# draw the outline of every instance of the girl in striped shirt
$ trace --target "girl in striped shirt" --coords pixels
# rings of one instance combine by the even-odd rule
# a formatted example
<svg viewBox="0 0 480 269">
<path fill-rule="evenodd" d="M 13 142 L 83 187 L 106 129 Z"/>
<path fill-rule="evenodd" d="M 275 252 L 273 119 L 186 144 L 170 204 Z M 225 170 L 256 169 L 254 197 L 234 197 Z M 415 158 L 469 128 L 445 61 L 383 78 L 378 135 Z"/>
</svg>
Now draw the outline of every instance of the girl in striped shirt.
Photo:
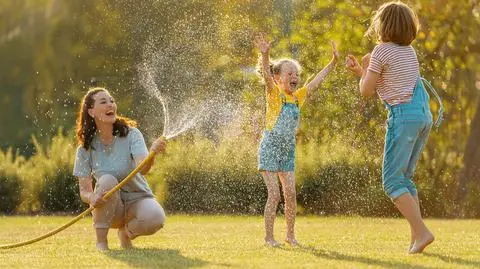
<svg viewBox="0 0 480 269">
<path fill-rule="evenodd" d="M 380 43 L 368 54 L 362 58 L 362 66 L 352 55 L 348 55 L 346 61 L 346 67 L 357 76 L 360 77 L 360 93 L 365 97 L 371 96 L 376 92 L 389 110 L 388 117 L 382 170 L 383 186 L 386 193 L 409 223 L 411 230 L 411 242 L 409 248 L 409 254 L 421 253 L 423 249 L 434 241 L 434 236 L 426 226 L 421 215 L 417 191 L 413 179 L 415 168 L 425 144 L 432 126 L 432 116 L 429 106 L 429 99 L 421 80 L 419 70 L 419 65 L 414 48 L 410 45 L 416 36 L 419 24 L 416 14 L 405 4 L 397 1 L 383 4 L 373 16 L 371 25 L 366 34 L 377 37 Z"/>
</svg>

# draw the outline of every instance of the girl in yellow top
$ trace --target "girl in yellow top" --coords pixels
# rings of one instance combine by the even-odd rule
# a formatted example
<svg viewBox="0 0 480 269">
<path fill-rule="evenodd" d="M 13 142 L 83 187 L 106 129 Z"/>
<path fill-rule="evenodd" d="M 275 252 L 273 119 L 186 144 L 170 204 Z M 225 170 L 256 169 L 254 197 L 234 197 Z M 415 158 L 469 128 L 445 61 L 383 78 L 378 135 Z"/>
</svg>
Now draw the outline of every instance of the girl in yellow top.
<svg viewBox="0 0 480 269">
<path fill-rule="evenodd" d="M 299 110 L 312 90 L 316 89 L 325 78 L 333 69 L 338 57 L 335 43 L 332 42 L 333 56 L 329 64 L 315 76 L 313 80 L 304 87 L 296 89 L 300 82 L 300 65 L 292 59 L 286 59 L 270 62 L 269 56 L 270 42 L 263 36 L 257 36 L 255 42 L 261 53 L 261 64 L 259 71 L 266 86 L 266 125 L 260 144 L 258 158 L 258 168 L 264 179 L 268 192 L 268 197 L 264 212 L 265 222 L 265 245 L 276 247 L 280 245 L 274 238 L 273 231 L 275 215 L 280 198 L 278 179 L 280 179 L 284 192 L 285 210 L 287 229 L 286 242 L 293 246 L 298 246 L 295 236 L 294 229 L 296 210 L 296 196 L 294 171 L 295 153 L 295 138 L 300 116 Z"/>
</svg>

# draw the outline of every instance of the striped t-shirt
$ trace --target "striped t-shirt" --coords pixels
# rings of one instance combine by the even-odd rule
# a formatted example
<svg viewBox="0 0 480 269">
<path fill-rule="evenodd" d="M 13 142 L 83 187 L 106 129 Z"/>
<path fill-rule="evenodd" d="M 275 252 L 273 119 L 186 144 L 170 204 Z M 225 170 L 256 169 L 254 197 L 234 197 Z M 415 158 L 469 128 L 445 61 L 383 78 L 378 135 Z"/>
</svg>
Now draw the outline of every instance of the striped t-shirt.
<svg viewBox="0 0 480 269">
<path fill-rule="evenodd" d="M 380 74 L 376 84 L 376 91 L 382 101 L 386 101 L 389 105 L 393 105 L 410 102 L 412 97 L 414 88 L 419 75 L 419 65 L 415 51 L 411 45 L 407 46 L 403 46 L 389 42 L 377 45 L 372 52 L 368 70 Z"/>
</svg>

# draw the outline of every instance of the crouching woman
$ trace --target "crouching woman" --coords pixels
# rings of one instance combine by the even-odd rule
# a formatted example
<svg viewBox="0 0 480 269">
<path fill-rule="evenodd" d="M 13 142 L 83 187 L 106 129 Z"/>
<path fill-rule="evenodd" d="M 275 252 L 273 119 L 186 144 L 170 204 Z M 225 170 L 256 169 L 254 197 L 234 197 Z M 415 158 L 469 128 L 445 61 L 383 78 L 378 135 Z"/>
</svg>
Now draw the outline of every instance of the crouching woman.
<svg viewBox="0 0 480 269">
<path fill-rule="evenodd" d="M 149 171 L 153 164 L 153 159 L 125 185 L 106 200 L 102 199 L 103 195 L 113 188 L 129 174 L 149 154 L 142 134 L 136 127 L 135 121 L 117 115 L 117 106 L 114 99 L 105 88 L 93 88 L 88 91 L 82 100 L 77 118 L 76 134 L 79 145 L 77 149 L 73 174 L 79 181 L 81 200 L 93 207 L 93 224 L 96 234 L 96 247 L 100 250 L 108 250 L 107 234 L 110 228 L 118 229 L 118 235 L 122 248 L 132 248 L 131 240 L 139 236 L 153 234 L 163 227 L 165 220 L 164 210 L 156 200 L 144 176 Z M 165 150 L 166 144 L 162 139 L 157 139 L 149 150 L 159 154 Z M 97 180 L 93 187 L 93 179 Z"/>
</svg>

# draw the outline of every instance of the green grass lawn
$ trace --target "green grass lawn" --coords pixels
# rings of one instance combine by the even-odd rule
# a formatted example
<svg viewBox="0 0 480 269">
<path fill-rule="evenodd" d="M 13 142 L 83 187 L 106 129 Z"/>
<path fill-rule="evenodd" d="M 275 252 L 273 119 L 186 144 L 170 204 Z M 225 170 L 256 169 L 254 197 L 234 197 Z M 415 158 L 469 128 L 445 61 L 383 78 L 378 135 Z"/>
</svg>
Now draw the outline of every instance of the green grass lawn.
<svg viewBox="0 0 480 269">
<path fill-rule="evenodd" d="M 263 245 L 263 219 L 259 216 L 191 216 L 175 215 L 168 218 L 165 228 L 152 236 L 138 238 L 133 242 L 137 249 L 125 251 L 119 248 L 116 230 L 112 230 L 109 236 L 110 251 L 102 252 L 96 250 L 94 241 L 95 237 L 90 218 L 84 219 L 56 235 L 33 244 L 13 249 L 0 250 L 0 268 L 181 268 L 411 268 L 480 268 L 480 220 L 444 220 L 428 219 L 427 224 L 436 235 L 436 240 L 423 254 L 415 255 L 406 254 L 409 241 L 409 229 L 406 221 L 399 219 L 344 217 L 297 217 L 297 237 L 304 247 L 292 248 L 284 245 L 280 248 L 268 248 Z M 69 221 L 70 217 L 41 217 L 0 217 L 0 244 L 12 243 L 30 239 L 47 232 Z M 284 218 L 278 217 L 276 225 L 276 239 L 284 238 L 285 228 Z"/>
</svg>

